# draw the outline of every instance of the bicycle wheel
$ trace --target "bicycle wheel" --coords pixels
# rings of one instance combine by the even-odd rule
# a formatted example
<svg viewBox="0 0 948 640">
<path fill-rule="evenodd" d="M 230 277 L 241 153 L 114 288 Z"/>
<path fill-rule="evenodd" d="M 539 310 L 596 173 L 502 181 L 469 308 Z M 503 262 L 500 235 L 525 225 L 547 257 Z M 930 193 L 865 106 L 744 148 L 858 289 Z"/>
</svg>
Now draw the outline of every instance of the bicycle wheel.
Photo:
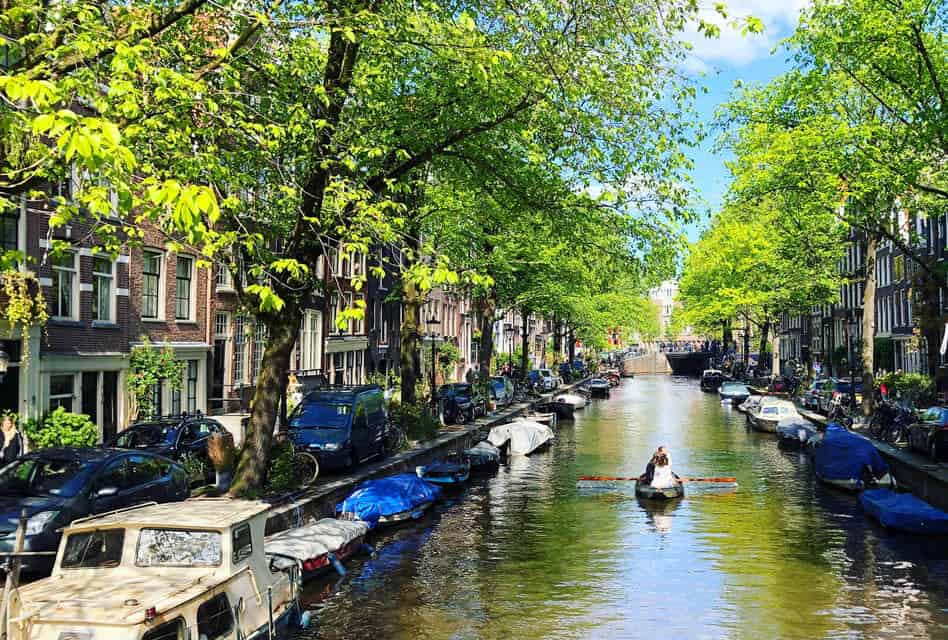
<svg viewBox="0 0 948 640">
<path fill-rule="evenodd" d="M 313 483 L 317 478 L 319 471 L 319 464 L 315 456 L 307 452 L 296 452 L 294 456 L 294 464 L 299 481 L 302 486 L 307 486 Z"/>
</svg>

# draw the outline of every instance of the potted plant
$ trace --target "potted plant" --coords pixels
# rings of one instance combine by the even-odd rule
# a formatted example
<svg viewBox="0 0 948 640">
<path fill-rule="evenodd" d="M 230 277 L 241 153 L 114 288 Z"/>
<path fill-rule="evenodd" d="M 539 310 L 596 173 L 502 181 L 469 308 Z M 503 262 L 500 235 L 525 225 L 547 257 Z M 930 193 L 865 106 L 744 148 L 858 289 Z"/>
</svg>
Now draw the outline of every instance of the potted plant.
<svg viewBox="0 0 948 640">
<path fill-rule="evenodd" d="M 208 440 L 208 456 L 216 472 L 216 488 L 222 492 L 228 490 L 232 481 L 234 464 L 236 459 L 236 451 L 232 434 L 226 433 L 212 433 Z"/>
</svg>

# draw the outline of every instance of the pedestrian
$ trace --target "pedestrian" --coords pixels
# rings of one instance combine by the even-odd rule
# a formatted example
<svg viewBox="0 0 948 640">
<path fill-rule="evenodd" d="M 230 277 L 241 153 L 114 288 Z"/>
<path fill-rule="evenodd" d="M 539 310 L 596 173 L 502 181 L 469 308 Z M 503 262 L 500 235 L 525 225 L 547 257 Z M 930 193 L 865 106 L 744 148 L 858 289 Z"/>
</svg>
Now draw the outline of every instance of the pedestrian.
<svg viewBox="0 0 948 640">
<path fill-rule="evenodd" d="M 9 414 L 5 414 L 0 423 L 0 428 L 3 434 L 3 446 L 0 452 L 0 462 L 5 465 L 15 460 L 22 455 L 24 449 L 22 436 L 17 429 L 13 415 Z"/>
</svg>

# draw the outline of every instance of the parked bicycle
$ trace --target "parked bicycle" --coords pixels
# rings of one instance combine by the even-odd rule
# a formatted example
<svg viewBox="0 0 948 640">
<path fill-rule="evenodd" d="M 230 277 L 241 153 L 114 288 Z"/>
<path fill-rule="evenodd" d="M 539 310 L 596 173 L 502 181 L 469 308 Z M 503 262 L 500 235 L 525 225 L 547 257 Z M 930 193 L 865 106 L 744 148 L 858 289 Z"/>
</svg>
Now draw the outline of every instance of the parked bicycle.
<svg viewBox="0 0 948 640">
<path fill-rule="evenodd" d="M 319 473 L 319 463 L 316 457 L 312 454 L 299 448 L 291 442 L 293 449 L 293 463 L 297 481 L 302 486 L 309 486 L 315 481 Z"/>
<path fill-rule="evenodd" d="M 914 421 L 914 414 L 910 409 L 892 400 L 884 400 L 876 407 L 876 411 L 870 419 L 867 430 L 870 436 L 893 445 L 908 442 L 908 429 Z"/>
<path fill-rule="evenodd" d="M 854 422 L 851 414 L 841 403 L 834 403 L 827 415 L 828 422 L 834 422 L 849 430 L 852 427 Z"/>
</svg>

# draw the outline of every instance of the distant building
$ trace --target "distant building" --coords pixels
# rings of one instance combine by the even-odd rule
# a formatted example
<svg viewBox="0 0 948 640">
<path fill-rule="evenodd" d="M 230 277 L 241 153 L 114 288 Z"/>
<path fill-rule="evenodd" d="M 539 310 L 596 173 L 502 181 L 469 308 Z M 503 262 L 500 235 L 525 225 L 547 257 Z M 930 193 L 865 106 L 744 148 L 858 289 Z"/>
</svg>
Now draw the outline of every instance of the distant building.
<svg viewBox="0 0 948 640">
<path fill-rule="evenodd" d="M 673 316 L 681 307 L 676 303 L 679 291 L 679 286 L 677 280 L 671 279 L 662 282 L 661 285 L 649 291 L 649 298 L 658 308 L 660 337 L 669 340 L 691 340 L 696 337 L 691 327 L 685 327 L 675 336 L 668 335 L 669 328 L 672 324 Z"/>
</svg>

